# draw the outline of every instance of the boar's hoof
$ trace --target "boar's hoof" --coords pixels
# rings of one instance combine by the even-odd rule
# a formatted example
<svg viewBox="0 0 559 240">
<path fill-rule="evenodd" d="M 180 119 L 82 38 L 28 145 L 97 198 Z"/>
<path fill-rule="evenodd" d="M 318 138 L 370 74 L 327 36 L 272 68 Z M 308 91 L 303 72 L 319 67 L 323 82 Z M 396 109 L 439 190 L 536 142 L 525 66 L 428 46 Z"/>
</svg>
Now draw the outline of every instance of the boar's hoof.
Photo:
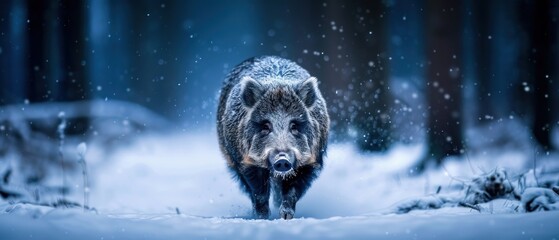
<svg viewBox="0 0 559 240">
<path fill-rule="evenodd" d="M 280 209 L 280 217 L 285 220 L 289 220 L 293 218 L 294 216 L 294 210 L 292 208 L 288 208 L 281 206 Z"/>
<path fill-rule="evenodd" d="M 263 208 L 259 209 L 255 209 L 254 216 L 258 219 L 268 219 L 270 214 L 270 212 L 269 208 Z"/>
<path fill-rule="evenodd" d="M 269 217 L 269 213 L 256 213 L 256 218 L 259 219 L 268 219 Z"/>
</svg>

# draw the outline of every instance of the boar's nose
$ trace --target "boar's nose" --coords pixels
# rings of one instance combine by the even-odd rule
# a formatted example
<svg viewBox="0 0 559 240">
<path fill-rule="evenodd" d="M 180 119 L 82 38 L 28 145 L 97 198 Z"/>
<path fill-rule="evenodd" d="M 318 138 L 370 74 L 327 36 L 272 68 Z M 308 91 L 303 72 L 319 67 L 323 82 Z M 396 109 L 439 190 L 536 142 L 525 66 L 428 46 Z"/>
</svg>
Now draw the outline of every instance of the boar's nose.
<svg viewBox="0 0 559 240">
<path fill-rule="evenodd" d="M 277 150 L 273 150 L 269 156 L 269 162 L 274 171 L 281 172 L 287 172 L 293 169 L 295 160 L 295 157 L 292 151 L 287 150 L 283 150 L 275 149 Z"/>
<path fill-rule="evenodd" d="M 274 162 L 273 167 L 275 171 L 284 172 L 288 171 L 292 169 L 292 164 L 285 158 L 280 158 Z"/>
</svg>

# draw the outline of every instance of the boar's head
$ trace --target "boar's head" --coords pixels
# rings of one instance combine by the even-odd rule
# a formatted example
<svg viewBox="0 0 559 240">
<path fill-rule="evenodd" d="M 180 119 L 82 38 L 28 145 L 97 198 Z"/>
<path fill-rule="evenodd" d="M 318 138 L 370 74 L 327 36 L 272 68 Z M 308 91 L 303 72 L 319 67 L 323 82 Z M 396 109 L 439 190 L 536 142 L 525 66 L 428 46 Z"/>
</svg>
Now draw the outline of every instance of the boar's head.
<svg viewBox="0 0 559 240">
<path fill-rule="evenodd" d="M 303 81 L 276 79 L 257 81 L 249 77 L 243 77 L 241 83 L 241 95 L 243 104 L 247 111 L 244 127 L 241 131 L 243 136 L 243 145 L 249 161 L 256 165 L 270 169 L 275 176 L 288 177 L 295 174 L 298 167 L 314 163 L 317 149 L 318 122 L 310 115 L 310 110 L 316 104 L 318 91 L 316 78 L 311 77 Z"/>
</svg>

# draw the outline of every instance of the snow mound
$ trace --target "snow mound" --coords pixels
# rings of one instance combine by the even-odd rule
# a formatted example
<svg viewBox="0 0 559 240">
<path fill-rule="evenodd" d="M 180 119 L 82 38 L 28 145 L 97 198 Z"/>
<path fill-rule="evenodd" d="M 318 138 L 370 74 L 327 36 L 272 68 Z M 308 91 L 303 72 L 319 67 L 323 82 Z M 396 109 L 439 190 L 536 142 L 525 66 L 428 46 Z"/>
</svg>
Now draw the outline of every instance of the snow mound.
<svg viewBox="0 0 559 240">
<path fill-rule="evenodd" d="M 540 211 L 559 210 L 559 188 L 555 187 L 553 189 L 543 188 L 527 188 L 524 192 L 521 199 L 523 207 L 527 212 Z"/>
</svg>

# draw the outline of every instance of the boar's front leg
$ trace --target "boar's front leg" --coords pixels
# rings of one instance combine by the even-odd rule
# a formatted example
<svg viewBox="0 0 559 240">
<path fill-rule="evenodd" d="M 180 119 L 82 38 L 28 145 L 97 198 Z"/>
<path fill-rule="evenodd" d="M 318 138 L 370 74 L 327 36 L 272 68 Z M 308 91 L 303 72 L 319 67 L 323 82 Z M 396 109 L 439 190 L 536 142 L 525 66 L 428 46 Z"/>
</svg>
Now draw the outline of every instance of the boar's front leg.
<svg viewBox="0 0 559 240">
<path fill-rule="evenodd" d="M 281 201 L 280 209 L 279 207 L 280 218 L 288 220 L 294 218 L 294 215 L 297 201 L 303 196 L 306 191 L 310 186 L 316 175 L 313 168 L 309 167 L 304 167 L 298 171 L 295 177 L 287 179 L 282 179 L 279 184 L 279 189 L 281 193 L 281 199 L 277 199 Z"/>
<path fill-rule="evenodd" d="M 255 217 L 262 219 L 265 219 L 269 218 L 270 212 L 269 205 L 270 191 L 269 170 L 264 168 L 256 167 L 252 166 L 245 169 L 243 176 L 249 186 L 250 190 L 250 196 L 252 203 Z"/>
<path fill-rule="evenodd" d="M 286 192 L 282 191 L 282 199 L 281 204 L 279 210 L 280 217 L 287 220 L 291 219 L 294 217 L 296 204 L 299 198 L 297 193 L 296 188 L 288 188 L 290 189 L 286 189 Z"/>
</svg>

